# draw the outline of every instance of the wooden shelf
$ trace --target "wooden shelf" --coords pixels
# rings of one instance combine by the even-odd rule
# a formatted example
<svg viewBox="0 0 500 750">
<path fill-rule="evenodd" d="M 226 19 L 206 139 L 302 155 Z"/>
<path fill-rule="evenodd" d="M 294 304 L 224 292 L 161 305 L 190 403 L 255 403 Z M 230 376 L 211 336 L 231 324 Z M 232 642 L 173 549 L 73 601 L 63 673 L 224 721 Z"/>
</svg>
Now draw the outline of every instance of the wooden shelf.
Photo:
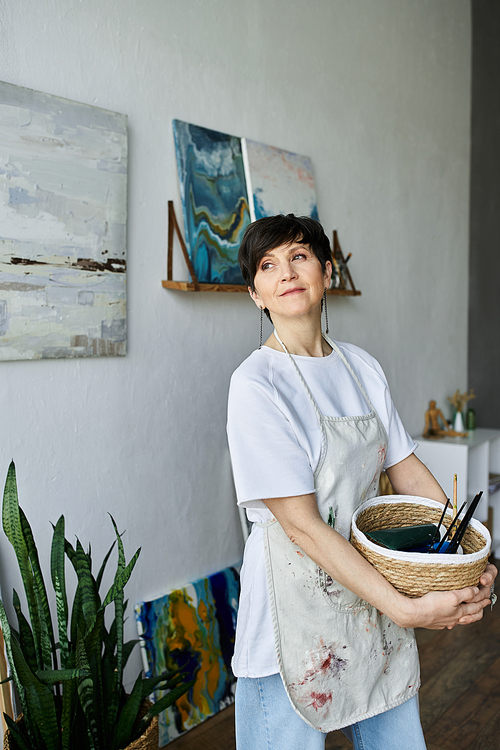
<svg viewBox="0 0 500 750">
<path fill-rule="evenodd" d="M 167 289 L 174 289 L 187 292 L 239 292 L 248 293 L 247 288 L 242 285 L 216 284 L 206 283 L 197 283 L 196 286 L 193 282 L 166 280 L 162 280 L 162 286 Z"/>
<path fill-rule="evenodd" d="M 215 292 L 248 293 L 246 285 L 205 283 L 198 281 L 176 218 L 173 201 L 168 201 L 168 238 L 167 279 L 162 281 L 163 288 L 187 292 Z M 341 296 L 360 296 L 362 292 L 355 288 L 352 278 L 347 265 L 350 255 L 344 258 L 338 239 L 337 231 L 333 232 L 333 244 L 332 259 L 335 272 L 340 282 L 340 286 L 334 287 L 327 290 L 327 294 Z M 178 238 L 184 259 L 192 281 L 177 281 L 172 279 L 174 233 Z"/>
<path fill-rule="evenodd" d="M 248 293 L 247 287 L 240 285 L 219 284 L 199 283 L 196 286 L 193 282 L 166 280 L 162 280 L 162 286 L 167 289 L 172 289 L 187 292 L 225 292 Z M 349 289 L 332 288 L 327 290 L 327 294 L 341 296 L 360 296 L 362 291 Z"/>
</svg>

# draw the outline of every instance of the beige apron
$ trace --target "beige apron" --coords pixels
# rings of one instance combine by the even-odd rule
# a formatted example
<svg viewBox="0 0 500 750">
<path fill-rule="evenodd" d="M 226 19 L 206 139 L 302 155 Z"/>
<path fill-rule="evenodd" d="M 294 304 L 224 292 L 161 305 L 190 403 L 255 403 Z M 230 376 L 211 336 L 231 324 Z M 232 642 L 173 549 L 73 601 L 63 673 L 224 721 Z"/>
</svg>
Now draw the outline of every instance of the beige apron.
<svg viewBox="0 0 500 750">
<path fill-rule="evenodd" d="M 294 708 L 307 723 L 323 732 L 332 731 L 378 714 L 404 702 L 416 694 L 420 685 L 418 655 L 413 631 L 401 628 L 366 602 L 334 580 L 289 540 L 275 519 L 263 525 L 267 575 L 279 669 L 286 691 Z M 347 417 L 326 417 L 322 415 L 294 359 L 289 357 L 313 405 L 322 431 L 323 443 L 320 459 L 314 476 L 316 497 L 321 517 L 349 540 L 352 513 L 363 501 L 376 495 L 387 448 L 387 434 L 363 387 L 338 347 L 325 337 L 341 359 L 359 387 L 371 410 L 368 415 Z"/>
</svg>

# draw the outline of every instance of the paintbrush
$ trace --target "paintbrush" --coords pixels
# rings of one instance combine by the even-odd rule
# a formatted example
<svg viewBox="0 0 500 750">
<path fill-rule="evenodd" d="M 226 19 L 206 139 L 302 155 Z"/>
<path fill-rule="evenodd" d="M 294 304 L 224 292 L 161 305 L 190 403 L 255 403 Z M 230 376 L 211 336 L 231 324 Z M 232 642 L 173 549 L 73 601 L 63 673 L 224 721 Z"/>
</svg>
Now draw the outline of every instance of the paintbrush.
<svg viewBox="0 0 500 750">
<path fill-rule="evenodd" d="M 453 519 L 447 531 L 434 551 L 436 553 L 438 553 L 448 536 L 454 532 L 456 524 L 462 511 L 466 504 L 466 501 L 465 501 L 457 514 Z M 446 553 L 448 554 L 448 550 Z M 450 538 L 451 540 L 451 535 Z"/>
<path fill-rule="evenodd" d="M 456 535 L 458 538 L 458 544 L 459 544 L 466 531 L 469 524 L 480 500 L 482 496 L 483 492 L 477 493 L 470 505 L 457 531 Z"/>
<path fill-rule="evenodd" d="M 449 553 L 457 552 L 456 551 L 468 527 L 473 515 L 482 496 L 483 492 L 481 491 L 473 499 L 463 519 L 454 536 L 450 547 L 453 551 Z"/>
<path fill-rule="evenodd" d="M 450 503 L 450 499 L 448 497 L 441 516 L 435 532 L 429 546 L 428 553 L 430 553 L 434 545 L 435 544 L 439 534 L 439 530 L 445 516 L 446 511 Z"/>
<path fill-rule="evenodd" d="M 455 518 L 457 515 L 457 475 L 455 472 L 454 476 L 453 485 L 453 514 Z"/>
</svg>

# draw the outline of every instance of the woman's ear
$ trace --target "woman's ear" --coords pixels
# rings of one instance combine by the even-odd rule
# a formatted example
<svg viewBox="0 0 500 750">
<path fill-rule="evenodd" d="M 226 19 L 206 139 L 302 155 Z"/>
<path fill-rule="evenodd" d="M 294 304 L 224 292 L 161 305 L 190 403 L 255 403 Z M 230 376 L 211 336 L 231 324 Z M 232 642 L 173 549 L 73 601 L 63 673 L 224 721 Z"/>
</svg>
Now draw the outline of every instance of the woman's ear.
<svg viewBox="0 0 500 750">
<path fill-rule="evenodd" d="M 258 294 L 249 287 L 248 286 L 248 290 L 249 294 L 256 305 L 259 309 L 264 309 L 264 306 Z"/>
</svg>

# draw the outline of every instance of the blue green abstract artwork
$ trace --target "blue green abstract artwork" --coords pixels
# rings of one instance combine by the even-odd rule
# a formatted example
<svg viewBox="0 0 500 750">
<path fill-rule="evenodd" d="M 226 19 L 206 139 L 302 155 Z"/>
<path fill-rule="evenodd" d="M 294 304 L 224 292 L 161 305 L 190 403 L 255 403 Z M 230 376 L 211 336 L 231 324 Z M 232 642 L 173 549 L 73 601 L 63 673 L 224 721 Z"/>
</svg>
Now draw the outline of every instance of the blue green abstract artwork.
<svg viewBox="0 0 500 750">
<path fill-rule="evenodd" d="M 186 694 L 159 716 L 159 743 L 161 747 L 234 702 L 235 679 L 230 666 L 234 646 L 239 590 L 239 574 L 237 568 L 231 567 L 183 587 L 155 600 L 137 604 L 135 610 L 146 675 L 151 676 L 179 669 L 187 675 L 186 679 L 195 679 L 195 683 Z M 164 694 L 157 690 L 156 700 Z"/>
<path fill-rule="evenodd" d="M 246 227 L 250 222 L 250 216 L 241 147 L 241 139 L 236 137 L 178 120 L 173 120 L 173 127 L 187 248 L 199 283 L 232 284 L 244 284 L 237 260 L 238 250 Z"/>
</svg>

